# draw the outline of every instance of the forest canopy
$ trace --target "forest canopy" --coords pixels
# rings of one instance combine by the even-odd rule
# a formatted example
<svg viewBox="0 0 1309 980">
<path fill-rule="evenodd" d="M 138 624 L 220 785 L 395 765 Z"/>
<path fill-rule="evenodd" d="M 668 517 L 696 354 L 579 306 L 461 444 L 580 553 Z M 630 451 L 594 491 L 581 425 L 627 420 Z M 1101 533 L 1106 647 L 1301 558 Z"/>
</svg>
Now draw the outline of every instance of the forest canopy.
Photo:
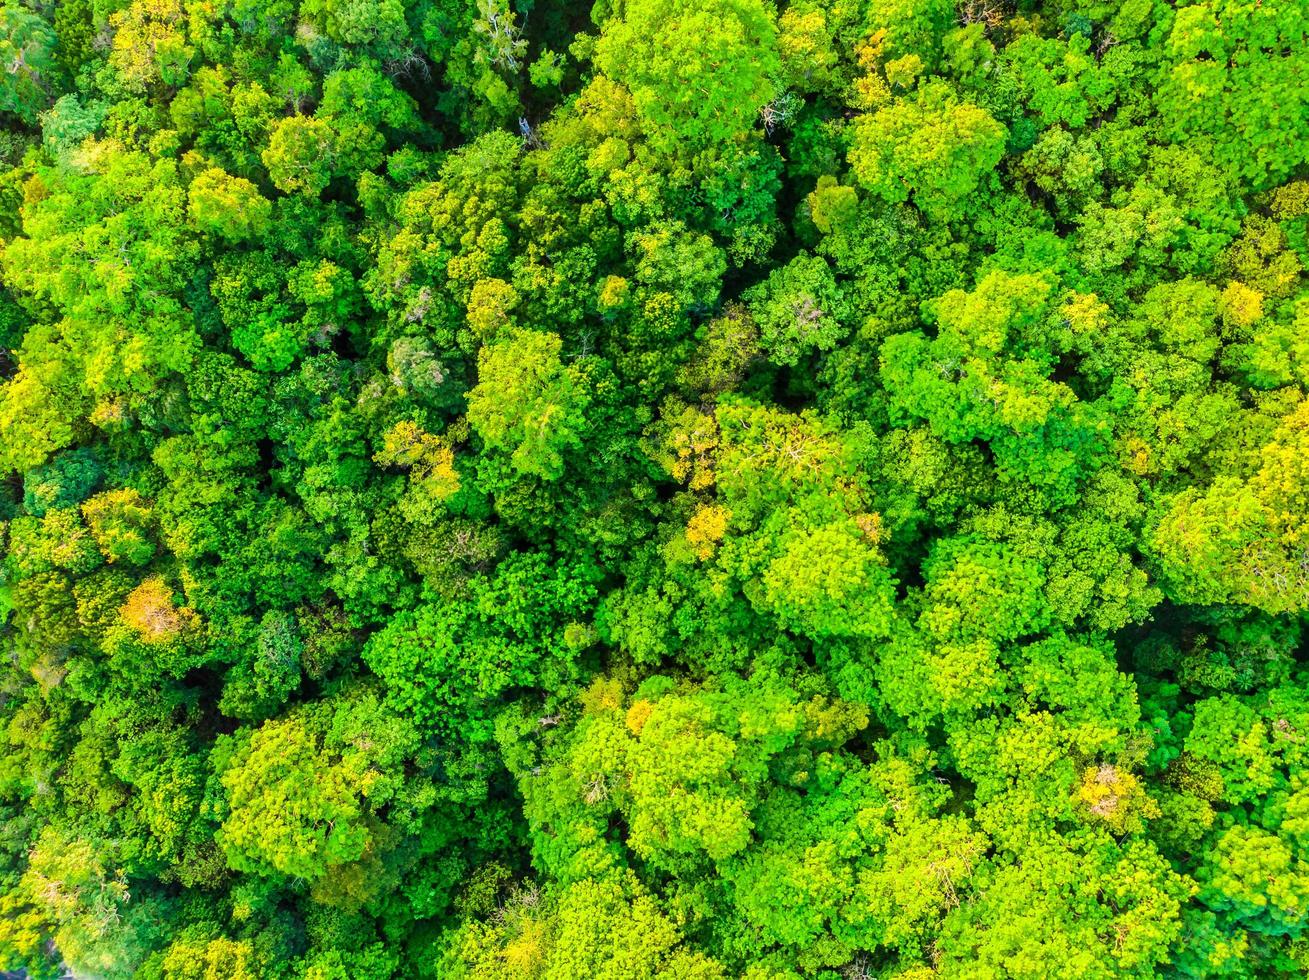
<svg viewBox="0 0 1309 980">
<path fill-rule="evenodd" d="M 862 980 L 1302 977 L 1309 967 L 1309 4 L 1297 0 L 0 0 L 0 969 L 36 980 Z"/>
</svg>

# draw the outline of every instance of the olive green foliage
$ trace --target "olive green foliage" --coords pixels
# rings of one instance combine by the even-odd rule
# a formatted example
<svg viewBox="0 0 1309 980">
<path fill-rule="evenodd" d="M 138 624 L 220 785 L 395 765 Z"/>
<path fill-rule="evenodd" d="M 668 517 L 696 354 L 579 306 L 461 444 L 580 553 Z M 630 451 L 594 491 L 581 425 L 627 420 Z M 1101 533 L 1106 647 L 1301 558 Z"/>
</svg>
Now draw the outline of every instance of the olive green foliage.
<svg viewBox="0 0 1309 980">
<path fill-rule="evenodd" d="M 1302 977 L 1309 969 L 1309 17 L 1304 0 L 317 0 L 0 0 L 0 973 L 40 980 L 862 980 Z"/>
</svg>

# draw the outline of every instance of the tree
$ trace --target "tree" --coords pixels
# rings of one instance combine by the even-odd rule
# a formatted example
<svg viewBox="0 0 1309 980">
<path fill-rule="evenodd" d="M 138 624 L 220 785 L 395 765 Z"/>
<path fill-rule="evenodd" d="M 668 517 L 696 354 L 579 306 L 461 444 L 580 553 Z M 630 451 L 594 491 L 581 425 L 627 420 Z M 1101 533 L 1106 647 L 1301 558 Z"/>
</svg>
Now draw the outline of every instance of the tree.
<svg viewBox="0 0 1309 980">
<path fill-rule="evenodd" d="M 678 0 L 639 0 L 626 5 L 623 18 L 611 18 L 597 43 L 595 56 L 598 69 L 628 88 L 639 111 L 647 123 L 647 134 L 653 144 L 671 152 L 683 140 L 691 150 L 743 137 L 754 125 L 758 112 L 774 98 L 780 68 L 775 21 L 771 8 L 758 0 L 716 0 L 707 6 Z"/>
<path fill-rule="evenodd" d="M 220 746 L 216 764 L 225 793 L 225 818 L 217 837 L 231 867 L 266 875 L 281 874 L 313 881 L 335 867 L 361 858 L 372 839 L 359 798 L 359 789 L 343 766 L 324 752 L 319 737 L 301 720 L 271 721 Z"/>
<path fill-rule="evenodd" d="M 1210 601 L 1238 601 L 1275 613 L 1303 608 L 1309 597 L 1301 543 L 1309 502 L 1304 499 L 1299 475 L 1304 434 L 1309 426 L 1309 409 L 1301 405 L 1285 417 L 1266 444 L 1253 455 L 1254 472 L 1246 479 L 1220 474 L 1207 489 L 1189 488 L 1178 493 L 1160 524 L 1154 543 L 1173 577 L 1185 566 L 1187 573 L 1175 587 L 1180 593 Z"/>
<path fill-rule="evenodd" d="M 149 535 L 151 512 L 148 502 L 136 491 L 128 487 L 96 495 L 82 505 L 82 513 L 102 553 L 110 563 L 122 560 L 134 565 L 147 564 L 155 553 L 155 546 Z"/>
<path fill-rule="evenodd" d="M 121 84 L 130 92 L 143 93 L 156 86 L 175 86 L 186 80 L 196 50 L 188 42 L 183 23 L 185 12 L 182 4 L 176 0 L 135 0 L 109 16 L 110 26 L 114 29 L 110 62 Z"/>
<path fill-rule="evenodd" d="M 1297 21 L 1291 10 L 1259 11 L 1221 0 L 1194 5 L 1174 18 L 1165 46 L 1168 55 L 1160 67 L 1160 86 L 1155 100 L 1173 135 L 1182 137 L 1209 136 L 1222 164 L 1261 189 L 1276 185 L 1303 163 L 1303 114 L 1298 111 L 1309 95 L 1302 81 L 1303 50 L 1285 43 L 1296 36 Z M 1293 127 L 1284 139 L 1272 139 L 1272 128 Z M 1254 56 L 1255 47 L 1280 52 L 1272 58 Z"/>
<path fill-rule="evenodd" d="M 584 378 L 577 365 L 565 365 L 560 358 L 562 343 L 556 334 L 520 329 L 512 331 L 480 351 L 478 362 L 478 384 L 469 394 L 467 419 L 488 448 L 509 452 L 512 464 L 518 471 L 548 480 L 557 479 L 564 471 L 564 452 L 580 447 L 585 425 L 583 415 L 589 400 Z"/>
<path fill-rule="evenodd" d="M 995 167 L 1004 153 L 1006 130 L 982 108 L 960 100 L 948 85 L 938 82 L 925 83 L 913 98 L 900 100 L 857 119 L 849 161 L 858 183 L 890 203 L 911 200 L 928 215 L 939 218 L 957 217 L 961 202 L 976 190 L 983 177 Z"/>
<path fill-rule="evenodd" d="M 760 329 L 760 344 L 773 361 L 786 365 L 795 365 L 806 352 L 831 350 L 848 331 L 849 310 L 843 293 L 825 260 L 815 256 L 800 255 L 783 267 L 772 272 L 767 281 L 745 295 L 750 312 Z"/>
<path fill-rule="evenodd" d="M 942 939 L 943 961 L 951 967 L 1002 970 L 1015 977 L 1116 976 L 1127 970 L 1148 969 L 1168 957 L 1169 948 L 1181 936 L 1180 906 L 1189 894 L 1189 887 L 1148 844 L 1134 842 L 1123 845 L 1101 838 L 1082 852 L 1057 839 L 1045 842 L 1024 862 L 989 869 L 976 877 L 985 897 L 979 902 L 959 905 L 945 921 Z M 1078 889 L 1071 901 L 1059 897 L 1063 889 L 1072 888 L 1075 882 L 1090 886 Z"/>
<path fill-rule="evenodd" d="M 38 115 L 51 102 L 50 87 L 57 77 L 55 54 L 57 39 L 49 25 L 36 14 L 15 5 L 5 5 L 0 11 L 0 59 L 6 66 L 5 76 L 0 85 L 0 112 L 11 113 L 28 125 L 35 123 Z"/>
<path fill-rule="evenodd" d="M 45 944 L 52 941 L 67 967 L 113 977 L 131 977 L 169 916 L 167 908 L 149 898 L 132 904 L 129 886 L 121 870 L 113 870 L 108 843 L 46 829 L 36 841 L 20 879 L 2 900 L 6 914 L 0 927 L 0 949 L 7 958 L 17 954 L 35 970 L 45 972 L 53 965 L 45 958 L 49 951 Z"/>
<path fill-rule="evenodd" d="M 327 122 L 319 118 L 294 116 L 279 121 L 272 132 L 267 149 L 263 152 L 263 161 L 274 184 L 285 193 L 300 193 L 310 196 L 316 196 L 326 189 L 332 178 L 335 167 L 334 133 Z"/>
<path fill-rule="evenodd" d="M 236 241 L 261 235 L 266 230 L 271 217 L 272 207 L 251 182 L 239 177 L 233 177 L 218 169 L 211 168 L 195 178 L 189 189 L 189 212 L 192 219 L 202 230 Z"/>
</svg>

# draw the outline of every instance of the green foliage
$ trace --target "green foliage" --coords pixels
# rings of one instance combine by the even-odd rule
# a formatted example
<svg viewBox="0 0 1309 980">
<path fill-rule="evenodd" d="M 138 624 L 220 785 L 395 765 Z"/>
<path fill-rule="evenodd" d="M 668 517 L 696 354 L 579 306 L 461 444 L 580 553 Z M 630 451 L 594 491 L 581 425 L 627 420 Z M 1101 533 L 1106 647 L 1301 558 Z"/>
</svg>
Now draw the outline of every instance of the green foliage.
<svg viewBox="0 0 1309 980">
<path fill-rule="evenodd" d="M 826 261 L 818 257 L 801 255 L 771 273 L 766 283 L 745 295 L 753 317 L 760 329 L 760 344 L 773 360 L 782 365 L 795 365 L 802 355 L 814 350 L 827 351 L 835 347 L 847 330 L 848 307 Z"/>
<path fill-rule="evenodd" d="M 1309 600 L 1309 148 L 1305 12 L 1298 2 L 657 0 L 303 0 L 6 0 L 0 22 L 0 974 L 179 980 L 396 980 L 400 978 L 754 980 L 1303 976 L 1309 969 L 1309 678 L 1302 651 Z"/>
<path fill-rule="evenodd" d="M 1221 163 L 1258 190 L 1282 182 L 1305 162 L 1304 114 L 1299 111 L 1309 97 L 1303 78 L 1306 53 L 1299 43 L 1299 14 L 1293 6 L 1275 5 L 1267 9 L 1221 0 L 1212 0 L 1179 10 L 1173 18 L 1161 53 L 1160 86 L 1156 99 L 1162 119 L 1176 138 L 1208 137 Z M 1274 58 L 1262 53 L 1275 50 Z"/>
<path fill-rule="evenodd" d="M 1155 543 L 1180 596 L 1194 596 L 1205 601 L 1238 601 L 1275 613 L 1304 609 L 1309 602 L 1309 572 L 1305 564 L 1304 521 L 1307 514 L 1302 469 L 1309 429 L 1309 407 L 1303 403 L 1284 418 L 1257 453 L 1256 461 L 1245 465 L 1250 477 L 1219 476 L 1203 492 L 1190 488 L 1179 492 L 1162 520 Z"/>
<path fill-rule="evenodd" d="M 217 771 L 226 792 L 227 815 L 216 838 L 234 869 L 265 874 L 282 874 L 313 881 L 333 866 L 356 860 L 364 853 L 370 839 L 353 786 L 343 766 L 324 754 L 315 734 L 296 719 L 268 722 L 233 746 L 218 743 Z"/>
<path fill-rule="evenodd" d="M 52 27 L 37 14 L 16 4 L 5 4 L 0 10 L 0 58 L 7 68 L 0 84 L 0 113 L 12 114 L 29 125 L 50 102 L 49 89 L 57 75 L 56 54 L 58 39 Z"/>
<path fill-rule="evenodd" d="M 189 213 L 196 225 L 204 231 L 235 241 L 261 235 L 268 227 L 272 210 L 271 204 L 258 193 L 258 189 L 248 180 L 230 176 L 218 169 L 211 169 L 195 177 L 189 188 Z"/>
<path fill-rule="evenodd" d="M 574 365 L 565 366 L 559 358 L 562 342 L 555 334 L 518 330 L 483 348 L 479 356 L 478 383 L 468 395 L 468 421 L 489 449 L 507 451 L 516 470 L 549 480 L 558 478 L 563 472 L 565 451 L 581 446 L 580 434 L 586 422 L 583 417 L 588 399 L 584 375 Z"/>
<path fill-rule="evenodd" d="M 628 88 L 656 146 L 671 150 L 683 141 L 690 151 L 746 137 L 761 109 L 777 95 L 775 77 L 780 73 L 775 16 L 771 6 L 761 0 L 712 0 L 708 4 L 674 0 L 634 0 L 624 5 L 622 16 L 608 20 L 596 45 L 595 58 L 598 69 Z"/>
<path fill-rule="evenodd" d="M 960 100 L 945 83 L 933 82 L 925 84 L 911 99 L 904 99 L 856 119 L 849 161 L 854 175 L 861 185 L 888 202 L 900 202 L 910 199 L 928 215 L 946 217 L 957 215 L 962 201 L 976 190 L 983 177 L 995 167 L 1004 153 L 1006 130 L 982 108 Z"/>
</svg>

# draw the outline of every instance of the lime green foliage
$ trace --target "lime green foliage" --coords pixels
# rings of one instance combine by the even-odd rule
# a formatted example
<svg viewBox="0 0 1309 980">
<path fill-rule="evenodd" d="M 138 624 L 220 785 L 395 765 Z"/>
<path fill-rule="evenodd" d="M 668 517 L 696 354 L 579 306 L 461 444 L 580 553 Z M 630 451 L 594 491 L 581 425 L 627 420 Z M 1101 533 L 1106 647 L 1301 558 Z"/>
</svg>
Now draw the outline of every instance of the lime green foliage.
<svg viewBox="0 0 1309 980">
<path fill-rule="evenodd" d="M 242 178 L 230 176 L 215 167 L 196 177 L 189 188 L 189 212 L 193 221 L 204 231 L 232 240 L 237 240 L 258 236 L 267 230 L 272 210 L 270 202 L 261 196 L 254 184 Z"/>
<path fill-rule="evenodd" d="M 598 0 L 0 0 L 0 975 L 156 980 L 859 980 L 1300 977 L 1309 969 L 1309 170 L 1309 19 L 1300 0 L 1022 0 Z"/>
<path fill-rule="evenodd" d="M 712 0 L 708 3 L 693 3 L 686 0 L 635 0 L 622 6 L 622 16 L 607 21 L 595 49 L 597 68 L 630 90 L 636 108 L 646 122 L 653 144 L 671 149 L 684 140 L 690 150 L 745 138 L 759 111 L 777 95 L 775 78 L 780 71 L 774 10 L 763 0 Z"/>
<path fill-rule="evenodd" d="M 1181 8 L 1172 19 L 1162 51 L 1161 86 L 1156 97 L 1162 117 L 1174 135 L 1185 138 L 1208 137 L 1222 165 L 1259 189 L 1281 183 L 1306 161 L 1305 141 L 1308 136 L 1303 109 L 1309 98 L 1304 76 L 1308 54 L 1301 43 L 1302 12 L 1293 5 L 1274 4 L 1268 7 L 1224 0 L 1211 0 Z"/>
<path fill-rule="evenodd" d="M 340 764 L 323 755 L 313 734 L 295 720 L 269 722 L 251 734 L 246 745 L 237 747 L 219 769 L 230 810 L 217 837 L 233 868 L 265 874 L 279 873 L 311 880 L 321 876 L 329 867 L 355 860 L 363 854 L 370 837 L 363 825 L 355 791 Z"/>
<path fill-rule="evenodd" d="M 584 425 L 583 415 L 588 397 L 583 376 L 560 361 L 561 341 L 557 335 L 530 331 L 518 331 L 483 348 L 479 356 L 478 384 L 468 395 L 468 420 L 488 449 L 509 451 L 511 462 L 518 471 L 553 480 L 563 471 L 563 454 L 568 448 L 581 446 L 580 431 Z"/>
<path fill-rule="evenodd" d="M 1187 488 L 1176 497 L 1162 522 L 1155 542 L 1174 576 L 1186 568 L 1180 590 L 1191 590 L 1206 601 L 1238 601 L 1276 613 L 1301 610 L 1309 604 L 1309 501 L 1306 497 L 1305 459 L 1309 449 L 1309 405 L 1302 403 L 1286 416 L 1244 469 L 1255 469 L 1248 478 L 1221 475 L 1203 492 Z"/>
<path fill-rule="evenodd" d="M 901 100 L 856 120 L 849 161 L 854 175 L 861 185 L 885 201 L 896 202 L 912 198 L 926 213 L 946 215 L 956 213 L 963 199 L 976 190 L 980 181 L 996 166 L 1004 152 L 1005 128 L 980 107 L 959 100 L 945 83 L 926 83 L 911 100 Z"/>
</svg>

